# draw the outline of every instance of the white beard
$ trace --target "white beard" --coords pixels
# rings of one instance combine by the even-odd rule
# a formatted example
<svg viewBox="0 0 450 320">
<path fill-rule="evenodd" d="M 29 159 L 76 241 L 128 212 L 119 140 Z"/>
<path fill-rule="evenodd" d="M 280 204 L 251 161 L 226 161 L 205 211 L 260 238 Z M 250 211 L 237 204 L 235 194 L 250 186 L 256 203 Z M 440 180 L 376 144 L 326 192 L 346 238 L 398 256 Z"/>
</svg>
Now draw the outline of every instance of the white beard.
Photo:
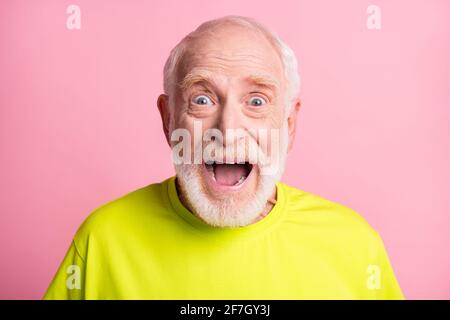
<svg viewBox="0 0 450 320">
<path fill-rule="evenodd" d="M 288 141 L 287 124 L 281 128 L 281 145 L 279 149 L 279 159 L 276 172 L 272 174 L 265 174 L 261 175 L 260 168 L 255 168 L 257 171 L 256 193 L 248 195 L 246 201 L 236 202 L 237 194 L 223 199 L 209 199 L 202 188 L 202 176 L 200 171 L 203 164 L 181 164 L 175 165 L 175 168 L 178 184 L 184 197 L 194 212 L 192 212 L 209 225 L 220 227 L 234 227 L 245 226 L 255 222 L 265 209 L 268 200 L 274 192 L 277 182 L 280 180 L 285 168 L 285 163 L 287 156 L 287 145 Z"/>
</svg>

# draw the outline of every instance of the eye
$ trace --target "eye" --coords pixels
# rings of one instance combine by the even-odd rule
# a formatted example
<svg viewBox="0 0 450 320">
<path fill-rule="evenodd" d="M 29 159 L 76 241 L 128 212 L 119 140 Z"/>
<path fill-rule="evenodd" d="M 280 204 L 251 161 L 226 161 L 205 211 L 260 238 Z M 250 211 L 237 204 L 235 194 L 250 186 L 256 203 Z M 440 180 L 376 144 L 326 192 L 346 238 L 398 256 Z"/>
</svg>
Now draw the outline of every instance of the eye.
<svg viewBox="0 0 450 320">
<path fill-rule="evenodd" d="M 208 106 L 213 104 L 212 100 L 207 96 L 205 95 L 197 95 L 199 96 L 195 96 L 192 100 L 193 103 L 195 104 Z"/>
<path fill-rule="evenodd" d="M 254 96 L 249 99 L 249 104 L 252 106 L 257 106 L 255 107 L 261 106 L 265 104 L 266 104 L 266 100 L 258 96 Z"/>
</svg>

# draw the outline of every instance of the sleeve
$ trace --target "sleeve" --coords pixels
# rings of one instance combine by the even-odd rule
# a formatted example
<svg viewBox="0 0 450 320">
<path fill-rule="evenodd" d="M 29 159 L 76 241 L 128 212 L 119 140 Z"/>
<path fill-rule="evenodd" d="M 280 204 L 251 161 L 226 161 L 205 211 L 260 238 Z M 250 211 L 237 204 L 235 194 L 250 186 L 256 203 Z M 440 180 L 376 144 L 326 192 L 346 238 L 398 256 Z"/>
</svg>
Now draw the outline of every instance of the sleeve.
<svg viewBox="0 0 450 320">
<path fill-rule="evenodd" d="M 47 290 L 43 298 L 45 300 L 80 300 L 85 298 L 84 290 L 85 276 L 85 261 L 77 249 L 75 242 L 73 240 L 65 256 Z"/>
<path fill-rule="evenodd" d="M 379 267 L 380 284 L 378 290 L 376 290 L 376 299 L 389 300 L 401 300 L 405 299 L 405 298 L 397 280 L 393 269 L 383 241 L 377 231 L 376 234 L 376 263 Z"/>
</svg>

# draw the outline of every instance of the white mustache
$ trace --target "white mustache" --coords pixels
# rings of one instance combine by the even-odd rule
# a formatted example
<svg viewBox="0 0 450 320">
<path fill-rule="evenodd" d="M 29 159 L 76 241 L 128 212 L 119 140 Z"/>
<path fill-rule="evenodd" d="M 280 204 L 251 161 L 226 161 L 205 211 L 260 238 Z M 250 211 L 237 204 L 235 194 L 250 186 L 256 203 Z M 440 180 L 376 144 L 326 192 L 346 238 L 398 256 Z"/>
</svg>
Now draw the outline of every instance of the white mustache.
<svg viewBox="0 0 450 320">
<path fill-rule="evenodd" d="M 258 144 L 255 140 L 246 138 L 237 140 L 236 143 L 229 143 L 224 146 L 222 141 L 216 140 L 206 142 L 205 145 L 199 144 L 194 147 L 197 154 L 202 154 L 203 163 L 209 163 L 213 162 L 217 163 L 234 164 L 238 164 L 247 163 L 259 165 L 266 165 L 269 161 L 270 158 L 267 151 Z"/>
</svg>

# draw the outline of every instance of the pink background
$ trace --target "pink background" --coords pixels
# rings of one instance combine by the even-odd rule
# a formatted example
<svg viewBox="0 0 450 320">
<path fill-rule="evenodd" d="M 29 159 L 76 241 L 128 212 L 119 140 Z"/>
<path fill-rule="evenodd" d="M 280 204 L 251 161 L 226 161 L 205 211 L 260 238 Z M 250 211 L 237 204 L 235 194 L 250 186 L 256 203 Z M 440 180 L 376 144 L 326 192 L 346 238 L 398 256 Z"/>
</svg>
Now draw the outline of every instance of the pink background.
<svg viewBox="0 0 450 320">
<path fill-rule="evenodd" d="M 450 108 L 450 1 L 275 1 L 265 4 L 260 1 L 227 0 L 223 1 L 2 1 L 0 13 L 0 129 L 1 147 L 0 170 L 0 298 L 40 298 L 52 278 L 80 223 L 93 209 L 110 200 L 153 182 L 160 181 L 173 174 L 169 149 L 165 144 L 155 100 L 162 89 L 162 68 L 170 49 L 188 32 L 205 20 L 229 14 L 247 15 L 258 19 L 278 33 L 297 52 L 303 85 L 301 96 L 303 100 L 296 143 L 289 159 L 284 182 L 344 204 L 359 212 L 381 233 L 400 283 L 407 298 L 450 298 Z M 368 30 L 366 9 L 369 4 L 379 5 L 382 11 L 382 30 Z M 67 30 L 66 25 L 66 8 L 71 3 L 81 7 L 81 30 Z"/>
</svg>

